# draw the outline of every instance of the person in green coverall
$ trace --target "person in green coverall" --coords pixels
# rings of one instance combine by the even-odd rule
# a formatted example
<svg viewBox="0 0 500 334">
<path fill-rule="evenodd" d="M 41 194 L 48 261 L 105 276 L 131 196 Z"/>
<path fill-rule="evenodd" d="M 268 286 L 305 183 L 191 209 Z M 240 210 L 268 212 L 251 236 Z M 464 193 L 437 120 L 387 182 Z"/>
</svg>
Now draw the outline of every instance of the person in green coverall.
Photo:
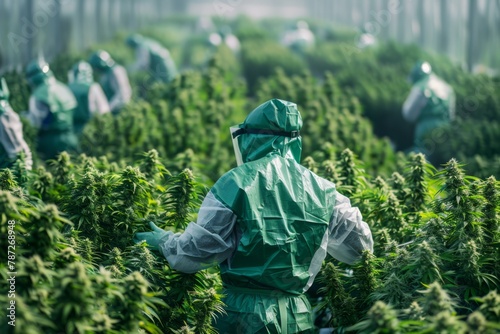
<svg viewBox="0 0 500 334">
<path fill-rule="evenodd" d="M 69 73 L 69 87 L 77 99 L 78 105 L 74 117 L 74 129 L 77 136 L 81 136 L 82 133 L 85 126 L 94 114 L 104 114 L 110 112 L 110 108 L 106 97 L 100 85 L 94 81 L 92 68 L 90 64 L 84 61 L 77 62 Z"/>
<path fill-rule="evenodd" d="M 25 164 L 27 169 L 31 169 L 33 164 L 31 151 L 24 139 L 23 134 L 23 127 L 20 119 L 17 113 L 12 108 L 8 101 L 10 94 L 6 82 L 4 78 L 0 78 L 0 169 L 5 168 L 10 168 L 19 157 L 24 153 Z"/>
<path fill-rule="evenodd" d="M 350 264 L 358 260 L 364 250 L 373 251 L 373 240 L 369 226 L 364 222 L 358 209 L 350 205 L 349 199 L 338 192 L 334 184 L 315 174 L 300 164 L 302 141 L 300 134 L 302 119 L 295 103 L 274 99 L 264 103 L 251 112 L 243 123 L 231 129 L 238 166 L 222 176 L 209 191 L 200 208 L 197 221 L 189 224 L 184 233 L 175 233 L 161 229 L 151 222 L 152 232 L 137 233 L 134 237 L 135 242 L 145 241 L 154 249 L 160 250 L 174 269 L 187 273 L 192 273 L 219 264 L 224 290 L 225 314 L 217 318 L 215 326 L 220 334 L 235 333 L 309 333 L 314 331 L 311 305 L 304 293 L 311 287 L 328 253 L 338 260 Z"/>
<path fill-rule="evenodd" d="M 282 40 L 283 45 L 300 54 L 304 54 L 307 50 L 313 48 L 315 43 L 315 38 L 314 33 L 310 30 L 307 22 L 303 21 L 297 21 L 295 29 L 287 31 L 284 36 Z"/>
<path fill-rule="evenodd" d="M 177 76 L 178 72 L 175 64 L 168 50 L 156 41 L 142 36 L 138 34 L 133 34 L 127 38 L 126 43 L 128 46 L 135 50 L 136 54 L 136 62 L 131 69 L 132 72 L 139 71 L 147 71 L 150 76 L 150 82 L 156 82 L 158 81 L 167 83 L 173 80 Z"/>
<path fill-rule="evenodd" d="M 426 140 L 433 140 L 429 137 L 433 130 L 449 124 L 455 115 L 455 94 L 452 87 L 432 72 L 431 66 L 428 62 L 422 61 L 418 61 L 414 66 L 408 79 L 413 85 L 412 89 L 403 106 L 402 112 L 403 116 L 407 121 L 416 123 L 413 151 L 430 154 L 426 148 Z"/>
<path fill-rule="evenodd" d="M 109 53 L 103 50 L 98 50 L 89 57 L 89 62 L 96 71 L 101 74 L 100 83 L 103 90 L 108 100 L 110 108 L 113 114 L 117 114 L 131 101 L 132 95 L 132 90 L 126 69 L 122 66 L 117 64 L 112 58 Z"/>
<path fill-rule="evenodd" d="M 77 103 L 73 94 L 69 88 L 55 78 L 47 63 L 43 61 L 34 60 L 26 67 L 26 78 L 32 90 L 32 94 L 29 101 L 29 110 L 26 116 L 32 125 L 38 129 L 37 148 L 40 154 L 43 159 L 51 159 L 63 151 L 73 152 L 78 151 L 78 141 L 73 128 L 73 118 Z"/>
</svg>

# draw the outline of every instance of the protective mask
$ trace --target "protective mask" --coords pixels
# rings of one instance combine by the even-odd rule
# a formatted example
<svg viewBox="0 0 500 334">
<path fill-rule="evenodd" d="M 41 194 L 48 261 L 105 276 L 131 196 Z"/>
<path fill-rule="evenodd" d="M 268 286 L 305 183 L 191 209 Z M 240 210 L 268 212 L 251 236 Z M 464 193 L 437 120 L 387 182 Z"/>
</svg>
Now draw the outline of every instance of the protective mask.
<svg viewBox="0 0 500 334">
<path fill-rule="evenodd" d="M 237 165 L 240 166 L 243 164 L 241 151 L 239 147 L 238 136 L 236 133 L 239 129 L 240 131 L 240 127 L 239 125 L 235 125 L 235 126 L 230 127 L 230 131 L 233 144 Z"/>
</svg>

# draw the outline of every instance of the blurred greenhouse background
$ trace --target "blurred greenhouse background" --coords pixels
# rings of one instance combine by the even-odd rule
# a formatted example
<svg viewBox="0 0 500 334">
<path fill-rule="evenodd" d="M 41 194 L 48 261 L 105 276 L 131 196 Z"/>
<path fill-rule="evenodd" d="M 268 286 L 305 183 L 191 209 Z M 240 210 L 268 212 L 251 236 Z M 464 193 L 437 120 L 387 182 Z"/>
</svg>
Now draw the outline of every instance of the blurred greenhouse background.
<svg viewBox="0 0 500 334">
<path fill-rule="evenodd" d="M 110 39 L 117 31 L 133 30 L 156 23 L 167 18 L 215 16 L 224 19 L 229 19 L 242 15 L 258 18 L 269 17 L 320 19 L 335 25 L 364 30 L 382 40 L 395 40 L 400 42 L 417 44 L 425 49 L 445 54 L 469 70 L 500 69 L 500 53 L 495 51 L 500 48 L 500 0 L 299 0 L 277 1 L 249 0 L 0 0 L 0 73 L 17 68 L 25 64 L 34 57 L 42 55 L 49 60 L 62 52 L 83 50 L 92 44 Z M 353 40 L 352 44 L 345 47 L 355 47 L 357 41 Z"/>
</svg>

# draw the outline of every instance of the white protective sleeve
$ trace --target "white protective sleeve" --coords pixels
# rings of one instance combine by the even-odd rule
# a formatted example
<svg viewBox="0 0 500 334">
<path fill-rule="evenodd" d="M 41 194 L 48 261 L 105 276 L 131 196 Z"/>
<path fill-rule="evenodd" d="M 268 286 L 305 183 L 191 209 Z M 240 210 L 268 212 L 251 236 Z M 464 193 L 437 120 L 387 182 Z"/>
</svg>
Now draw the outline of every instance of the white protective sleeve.
<svg viewBox="0 0 500 334">
<path fill-rule="evenodd" d="M 412 122 L 416 121 L 420 115 L 421 111 L 425 106 L 427 104 L 428 100 L 423 91 L 416 87 L 413 87 L 403 106 L 403 116 L 407 121 Z"/>
<path fill-rule="evenodd" d="M 126 70 L 123 66 L 118 65 L 112 68 L 112 72 L 107 75 L 112 75 L 111 79 L 111 83 L 113 90 L 115 93 L 111 99 L 110 98 L 109 105 L 111 110 L 119 109 L 130 101 L 132 96 L 132 91 Z"/>
<path fill-rule="evenodd" d="M 367 250 L 373 251 L 373 241 L 371 231 L 367 223 L 363 221 L 358 208 L 352 207 L 348 198 L 337 192 L 336 198 L 336 202 L 332 218 L 329 229 L 330 233 L 328 241 L 327 251 L 331 256 L 340 261 L 348 264 L 352 264 L 360 258 L 362 251 Z"/>
<path fill-rule="evenodd" d="M 194 273 L 200 270 L 214 266 L 224 261 L 230 257 L 237 247 L 237 237 L 235 229 L 236 215 L 219 201 L 215 197 L 210 191 L 205 198 L 199 210 L 197 222 L 191 222 L 187 227 L 184 233 L 169 234 L 162 238 L 159 244 L 160 250 L 166 258 L 172 268 L 187 273 Z"/>
<path fill-rule="evenodd" d="M 22 128 L 22 124 L 18 115 L 8 107 L 5 113 L 0 118 L 0 141 L 10 159 L 16 158 L 21 152 L 25 152 L 26 162 L 26 167 L 31 170 L 32 164 L 32 156 L 31 151 L 24 139 Z"/>
<path fill-rule="evenodd" d="M 89 99 L 89 110 L 92 115 L 99 114 L 104 114 L 110 112 L 110 107 L 106 97 L 101 87 L 98 83 L 93 83 L 90 88 L 88 97 Z"/>
<path fill-rule="evenodd" d="M 456 97 L 452 87 L 444 81 L 436 76 L 432 75 L 430 79 L 428 84 L 430 89 L 432 90 L 437 97 L 443 100 L 449 100 L 449 116 L 450 121 L 455 119 Z"/>
</svg>

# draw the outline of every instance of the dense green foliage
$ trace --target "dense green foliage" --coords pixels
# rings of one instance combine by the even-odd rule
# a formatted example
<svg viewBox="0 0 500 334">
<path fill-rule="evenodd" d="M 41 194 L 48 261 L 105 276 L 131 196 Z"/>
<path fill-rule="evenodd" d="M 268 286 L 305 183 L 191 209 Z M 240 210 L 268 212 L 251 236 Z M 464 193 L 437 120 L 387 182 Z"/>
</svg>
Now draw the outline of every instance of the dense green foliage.
<svg viewBox="0 0 500 334">
<path fill-rule="evenodd" d="M 220 281 L 216 274 L 204 271 L 191 275 L 174 272 L 160 254 L 151 252 L 144 244 L 133 245 L 132 238 L 135 232 L 148 230 L 146 221 L 154 221 L 160 226 L 174 230 L 183 230 L 206 191 L 205 187 L 197 183 L 189 169 L 173 175 L 163 166 L 156 151 L 150 151 L 133 166 L 119 166 L 106 160 L 81 156 L 74 162 L 65 152 L 48 165 L 48 169 L 41 167 L 32 172 L 23 171 L 28 177 L 25 186 L 21 188 L 10 170 L 1 170 L 0 203 L 2 236 L 7 236 L 8 220 L 15 220 L 15 268 L 18 274 L 16 278 L 16 333 L 109 333 L 113 332 L 126 333 L 136 332 L 140 328 L 152 333 L 169 332 L 185 328 L 198 333 L 212 333 L 211 320 L 221 308 L 219 289 Z M 7 291 L 7 263 L 1 263 L 2 291 Z M 3 258 L 7 258 L 7 237 L 0 240 Z M 4 319 L 1 324 L 3 333 L 8 333 L 11 328 Z M 1 294 L 2 305 L 8 303 L 7 294 Z"/>
<path fill-rule="evenodd" d="M 445 326 L 445 332 L 454 332 L 453 325 L 462 328 L 460 332 L 473 331 L 472 317 L 480 317 L 486 333 L 492 333 L 499 329 L 498 316 L 478 316 L 475 310 L 487 307 L 479 297 L 489 294 L 487 298 L 499 298 L 495 291 L 500 286 L 498 266 L 500 231 L 498 212 L 499 205 L 498 194 L 500 183 L 492 177 L 485 180 L 465 176 L 461 167 L 455 160 L 450 160 L 442 171 L 438 172 L 426 163 L 422 155 L 413 155 L 400 172 L 395 172 L 389 179 L 362 177 L 362 171 L 351 155 L 343 152 L 336 161 L 322 164 L 337 166 L 336 181 L 340 192 L 350 194 L 353 203 L 359 207 L 374 234 L 375 254 L 366 253 L 364 258 L 350 270 L 344 265 L 333 261 L 324 267 L 321 279 L 326 297 L 325 303 L 332 308 L 332 325 L 367 333 L 382 332 L 391 328 L 396 332 L 408 332 L 433 331 L 434 326 Z M 333 173 L 326 168 L 318 171 L 327 178 Z M 452 323 L 439 325 L 439 317 L 446 317 Z M 339 175 L 344 175 L 344 180 L 349 180 L 349 175 L 356 183 L 342 181 Z M 342 163 L 347 157 L 350 163 Z"/>
</svg>

